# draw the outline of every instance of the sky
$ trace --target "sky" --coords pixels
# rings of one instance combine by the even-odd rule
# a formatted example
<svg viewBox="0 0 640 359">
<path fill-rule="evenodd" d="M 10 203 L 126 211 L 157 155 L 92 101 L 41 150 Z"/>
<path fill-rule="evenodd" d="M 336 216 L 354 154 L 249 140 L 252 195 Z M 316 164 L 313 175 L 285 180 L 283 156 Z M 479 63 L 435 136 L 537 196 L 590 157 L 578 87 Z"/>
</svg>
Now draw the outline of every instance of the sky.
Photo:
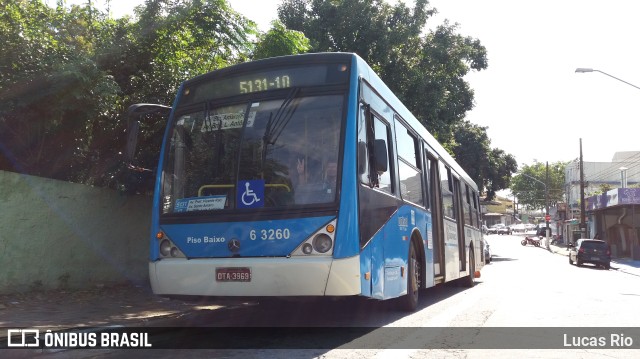
<svg viewBox="0 0 640 359">
<path fill-rule="evenodd" d="M 636 19 L 640 11 L 640 0 L 520 0 L 430 0 L 439 13 L 428 21 L 427 26 L 432 27 L 446 20 L 458 24 L 458 33 L 480 40 L 487 50 L 488 69 L 468 74 L 465 78 L 475 92 L 475 107 L 465 116 L 471 122 L 487 128 L 492 147 L 501 149 L 515 157 L 520 166 L 543 162 L 572 161 L 580 157 L 580 139 L 584 161 L 609 162 L 617 151 L 640 151 L 640 61 L 640 22 Z M 257 23 L 263 32 L 268 30 L 270 21 L 277 17 L 277 7 L 281 0 L 230 0 L 231 7 Z M 144 0 L 111 0 L 112 16 L 117 17 L 132 13 L 133 8 Z M 601 72 L 575 73 L 576 68 L 591 68 Z M 87 0 L 67 0 L 67 4 L 82 3 Z M 92 0 L 99 6 L 107 0 Z"/>
</svg>

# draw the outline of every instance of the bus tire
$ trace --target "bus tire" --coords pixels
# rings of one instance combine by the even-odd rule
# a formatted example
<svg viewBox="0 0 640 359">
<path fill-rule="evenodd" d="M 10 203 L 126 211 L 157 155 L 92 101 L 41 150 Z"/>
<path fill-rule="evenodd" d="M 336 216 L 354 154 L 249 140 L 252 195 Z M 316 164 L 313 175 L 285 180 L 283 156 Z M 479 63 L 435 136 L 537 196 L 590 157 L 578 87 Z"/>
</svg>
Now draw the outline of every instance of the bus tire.
<svg viewBox="0 0 640 359">
<path fill-rule="evenodd" d="M 419 300 L 419 293 L 421 282 L 421 264 L 417 252 L 415 243 L 411 241 L 409 248 L 407 276 L 407 294 L 399 298 L 400 300 L 400 309 L 405 311 L 412 312 L 417 308 Z"/>
<path fill-rule="evenodd" d="M 474 287 L 475 283 L 475 257 L 473 249 L 470 249 L 469 254 L 469 275 L 463 278 L 463 286 L 469 288 Z"/>
</svg>

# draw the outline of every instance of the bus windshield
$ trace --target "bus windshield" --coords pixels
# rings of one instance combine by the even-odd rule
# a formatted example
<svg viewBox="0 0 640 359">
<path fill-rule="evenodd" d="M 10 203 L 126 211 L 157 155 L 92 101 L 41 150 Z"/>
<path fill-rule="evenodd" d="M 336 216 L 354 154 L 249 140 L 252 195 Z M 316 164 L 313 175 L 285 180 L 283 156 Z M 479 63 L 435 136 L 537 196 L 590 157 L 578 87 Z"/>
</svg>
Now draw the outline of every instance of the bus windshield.
<svg viewBox="0 0 640 359">
<path fill-rule="evenodd" d="M 171 130 L 163 170 L 162 200 L 164 214 L 184 212 L 219 211 L 255 208 L 288 208 L 298 205 L 320 205 L 336 202 L 336 196 L 340 133 L 345 95 L 334 94 L 300 96 L 295 88 L 282 98 L 240 103 L 230 102 L 205 109 L 177 112 L 177 117 Z"/>
</svg>

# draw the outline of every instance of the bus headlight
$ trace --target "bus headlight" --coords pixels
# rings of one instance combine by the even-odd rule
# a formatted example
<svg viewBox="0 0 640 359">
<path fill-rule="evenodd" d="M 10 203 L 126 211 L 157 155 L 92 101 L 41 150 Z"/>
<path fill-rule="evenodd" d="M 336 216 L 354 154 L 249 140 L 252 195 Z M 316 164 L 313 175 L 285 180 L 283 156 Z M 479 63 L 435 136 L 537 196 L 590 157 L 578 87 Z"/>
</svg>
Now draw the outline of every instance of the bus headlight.
<svg viewBox="0 0 640 359">
<path fill-rule="evenodd" d="M 170 255 L 171 253 L 171 244 L 168 239 L 164 239 L 160 244 L 160 253 L 164 256 L 166 257 Z"/>
<path fill-rule="evenodd" d="M 312 243 L 313 243 L 313 247 L 317 252 L 321 253 L 325 253 L 329 251 L 332 247 L 332 239 L 326 234 L 322 233 L 315 236 Z"/>
<path fill-rule="evenodd" d="M 163 231 L 159 231 L 156 235 L 156 237 L 159 242 L 159 253 L 161 258 L 186 258 L 182 252 L 171 240 Z"/>
<path fill-rule="evenodd" d="M 302 248 L 303 253 L 308 255 L 312 253 L 313 249 L 312 245 L 308 243 L 305 243 Z"/>
<path fill-rule="evenodd" d="M 337 219 L 334 218 L 330 221 L 309 235 L 295 250 L 291 252 L 290 256 L 329 256 L 333 255 L 333 247 L 334 245 Z"/>
</svg>

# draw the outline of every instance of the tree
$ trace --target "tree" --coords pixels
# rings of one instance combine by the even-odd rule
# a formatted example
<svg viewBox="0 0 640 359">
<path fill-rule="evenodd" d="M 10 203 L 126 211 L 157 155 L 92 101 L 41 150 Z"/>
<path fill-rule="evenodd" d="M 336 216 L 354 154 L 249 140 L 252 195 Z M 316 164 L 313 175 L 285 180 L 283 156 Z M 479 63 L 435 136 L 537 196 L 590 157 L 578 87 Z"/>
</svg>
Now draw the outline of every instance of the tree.
<svg viewBox="0 0 640 359">
<path fill-rule="evenodd" d="M 520 204 L 524 205 L 531 209 L 542 209 L 546 207 L 545 188 L 545 183 L 548 191 L 550 205 L 562 201 L 564 191 L 563 190 L 564 183 L 566 162 L 556 162 L 548 165 L 549 179 L 547 183 L 547 164 L 538 162 L 531 165 L 524 165 L 520 172 L 512 178 L 510 190 L 518 199 Z"/>
<path fill-rule="evenodd" d="M 6 0 L 0 19 L 0 41 L 7 46 L 0 59 L 0 141 L 3 145 L 0 168 L 60 179 L 76 179 L 85 159 L 93 162 L 94 158 L 83 158 L 88 142 L 92 140 L 91 130 L 100 116 L 117 93 L 117 87 L 110 76 L 96 66 L 90 55 L 95 49 L 95 44 L 101 35 L 100 26 L 90 8 L 74 6 L 68 10 L 60 6 L 54 10 L 37 0 L 25 1 Z"/>
<path fill-rule="evenodd" d="M 601 185 L 600 183 L 599 190 L 601 192 L 597 194 L 606 194 L 609 190 L 613 189 L 613 186 L 607 183 L 602 183 Z"/>
<path fill-rule="evenodd" d="M 54 10 L 38 0 L 6 0 L 0 7 L 0 43 L 4 44 L 0 59 L 0 169 L 96 185 L 107 185 L 116 174 L 119 161 L 118 152 L 124 147 L 125 111 L 130 104 L 137 102 L 171 103 L 179 84 L 187 78 L 246 60 L 254 47 L 250 37 L 257 33 L 255 24 L 232 10 L 224 0 L 149 0 L 137 10 L 139 20 L 133 23 L 130 18 L 113 20 L 90 5 L 66 8 L 61 1 Z M 150 123 L 144 136 L 157 139 L 148 143 L 158 153 L 164 121 Z"/>
<path fill-rule="evenodd" d="M 285 0 L 278 9 L 279 18 L 288 28 L 303 32 L 309 39 L 313 52 L 332 51 L 355 52 L 371 65 L 390 88 L 430 132 L 453 154 L 482 190 L 486 189 L 486 197 L 492 200 L 497 190 L 508 188 L 510 175 L 518 169 L 514 157 L 498 149 L 492 150 L 485 129 L 464 121 L 465 113 L 473 108 L 473 92 L 463 77 L 471 70 L 478 71 L 487 68 L 486 50 L 477 39 L 462 36 L 457 33 L 457 25 L 452 25 L 447 22 L 433 30 L 425 32 L 425 24 L 437 11 L 429 7 L 427 0 L 415 0 L 415 7 L 409 8 L 402 1 L 392 6 L 381 0 Z"/>
<path fill-rule="evenodd" d="M 285 0 L 278 10 L 279 18 L 290 29 L 301 31 L 309 38 L 314 52 L 331 51 L 355 52 L 367 61 L 417 118 L 443 143 L 451 141 L 454 126 L 464 118 L 465 113 L 473 108 L 473 92 L 463 78 L 471 70 L 481 70 L 487 67 L 486 50 L 478 40 L 456 34 L 457 26 L 446 23 L 425 34 L 424 29 L 428 19 L 435 14 L 435 9 L 429 8 L 427 0 L 416 0 L 414 8 L 409 8 L 402 1 L 392 6 L 381 0 Z"/>
<path fill-rule="evenodd" d="M 509 188 L 512 178 L 512 174 L 517 171 L 518 166 L 514 157 L 500 149 L 494 149 L 490 151 L 489 160 L 489 165 L 487 169 L 487 173 L 484 178 L 483 187 L 485 190 L 486 200 L 492 200 L 495 196 L 498 190 Z"/>
<path fill-rule="evenodd" d="M 252 56 L 254 60 L 272 57 L 305 53 L 311 49 L 309 41 L 302 32 L 287 29 L 280 21 L 276 20 L 272 22 L 272 27 L 267 33 L 260 35 Z"/>
</svg>

